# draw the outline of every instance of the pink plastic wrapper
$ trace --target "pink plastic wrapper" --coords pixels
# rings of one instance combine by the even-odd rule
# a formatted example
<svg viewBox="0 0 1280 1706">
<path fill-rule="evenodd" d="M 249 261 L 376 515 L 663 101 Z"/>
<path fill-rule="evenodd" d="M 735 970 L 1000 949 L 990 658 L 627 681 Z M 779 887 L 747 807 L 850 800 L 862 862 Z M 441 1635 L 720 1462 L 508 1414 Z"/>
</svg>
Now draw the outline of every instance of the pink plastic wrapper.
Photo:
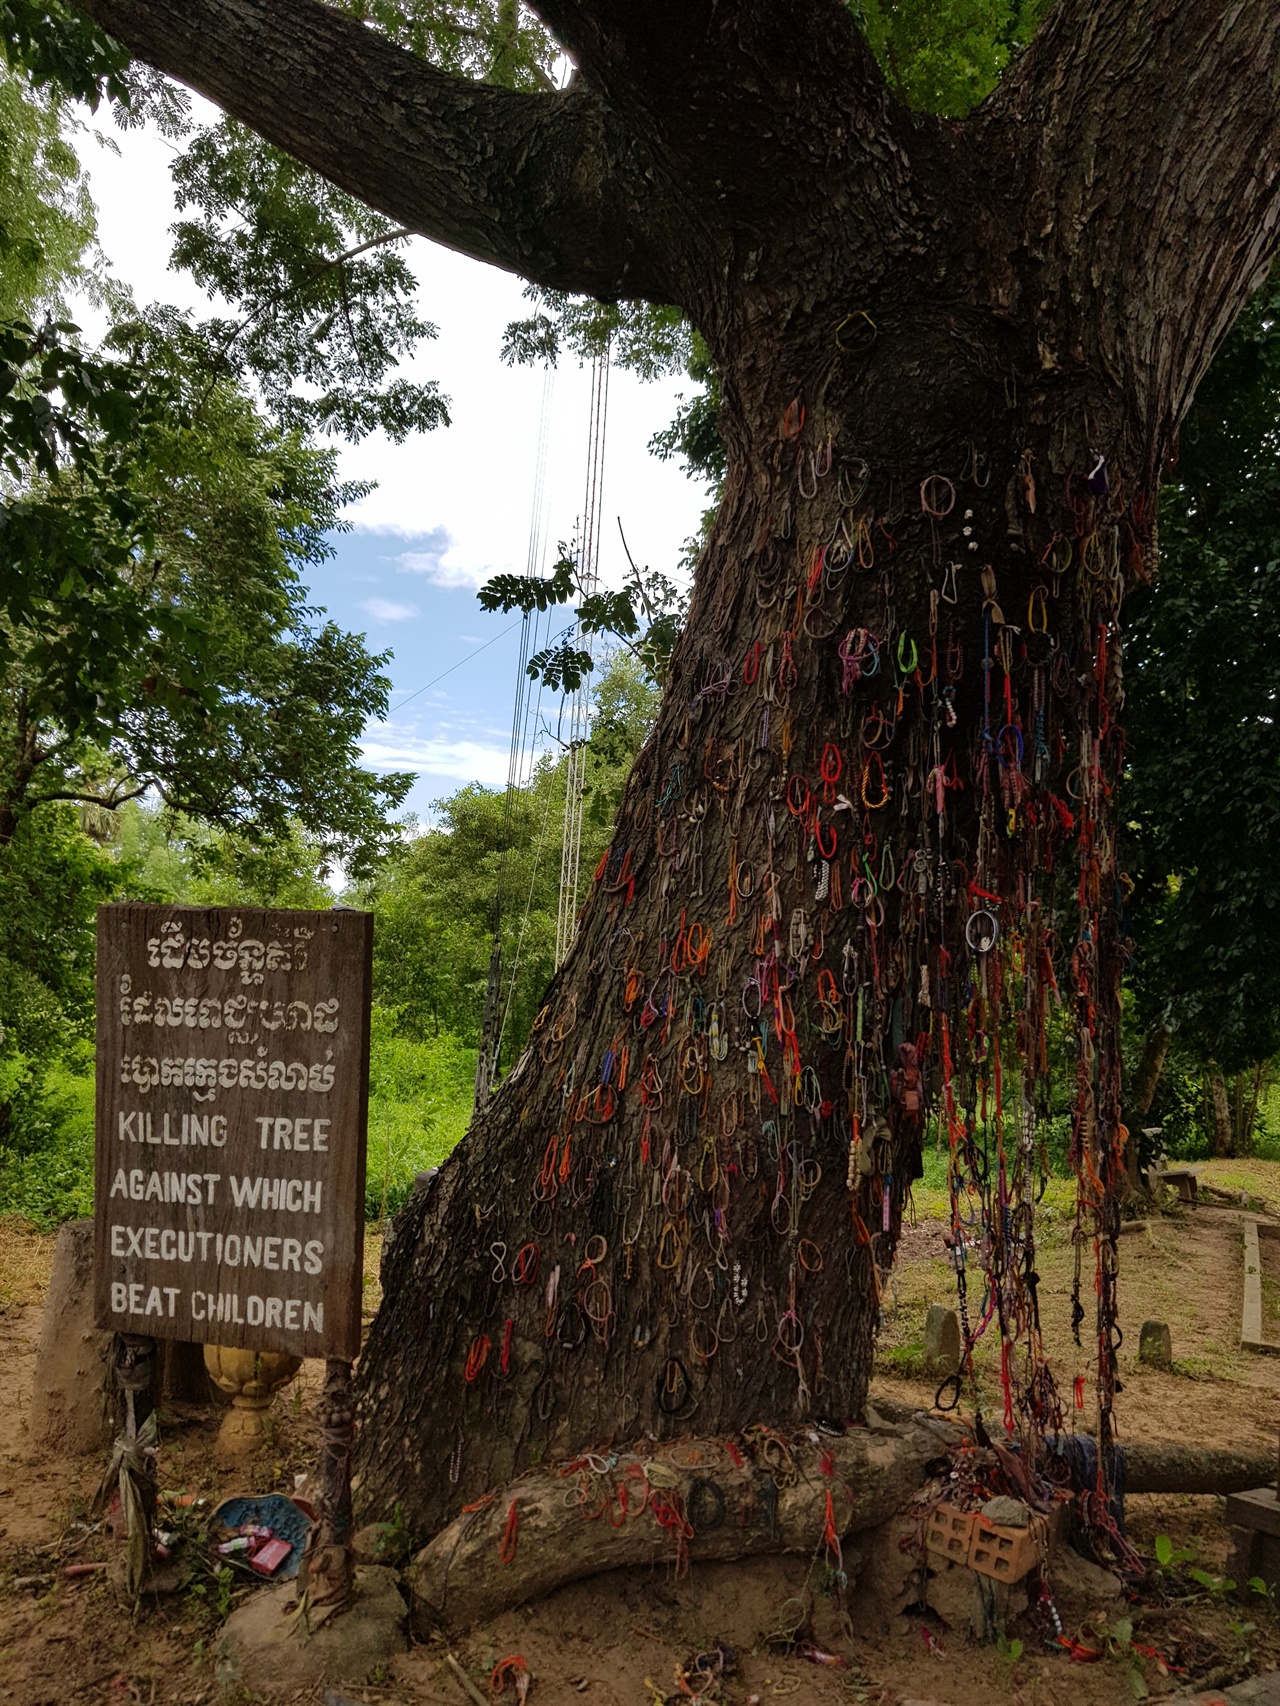
<svg viewBox="0 0 1280 1706">
<path fill-rule="evenodd" d="M 272 1576 L 289 1556 L 293 1549 L 289 1542 L 281 1539 L 273 1539 L 265 1542 L 255 1551 L 249 1560 L 250 1566 L 254 1571 L 265 1576 Z"/>
</svg>

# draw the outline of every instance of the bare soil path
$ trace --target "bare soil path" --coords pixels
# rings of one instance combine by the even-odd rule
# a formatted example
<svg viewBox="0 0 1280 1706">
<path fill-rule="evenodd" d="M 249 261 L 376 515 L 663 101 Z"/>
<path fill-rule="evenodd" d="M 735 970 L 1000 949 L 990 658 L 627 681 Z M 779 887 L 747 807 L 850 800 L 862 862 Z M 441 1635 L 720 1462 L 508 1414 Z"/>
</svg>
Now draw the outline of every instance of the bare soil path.
<svg viewBox="0 0 1280 1706">
<path fill-rule="evenodd" d="M 1138 1675 L 1153 1698 L 1170 1695 L 1183 1681 L 1152 1654 L 1214 1682 L 1280 1664 L 1280 1632 L 1273 1609 L 1202 1594 L 1185 1604 L 1124 1608 L 1142 1648 L 1086 1665 L 1049 1651 L 1027 1631 L 1020 1652 L 972 1646 L 925 1614 L 883 1620 L 851 1587 L 844 1627 L 829 1599 L 817 1593 L 814 1636 L 844 1667 L 829 1667 L 769 1648 L 768 1637 L 787 1619 L 785 1604 L 814 1585 L 809 1559 L 768 1557 L 739 1564 L 695 1564 L 682 1582 L 668 1566 L 579 1583 L 475 1631 L 456 1653 L 482 1694 L 496 1660 L 519 1651 L 535 1676 L 530 1706 L 653 1706 L 677 1693 L 676 1668 L 700 1651 L 726 1644 L 739 1650 L 738 1669 L 719 1697 L 733 1706 L 789 1700 L 800 1706 L 850 1701 L 884 1706 L 927 1700 L 947 1706 L 1109 1706 L 1135 1697 Z M 45 1456 L 26 1426 L 37 1338 L 54 1242 L 21 1225 L 0 1222 L 0 1701 L 8 1705 L 210 1706 L 218 1699 L 211 1659 L 221 1607 L 208 1578 L 133 1615 L 118 1603 L 103 1575 L 68 1583 L 61 1565 L 102 1556 L 102 1537 L 84 1525 L 102 1463 Z M 1149 1229 L 1122 1240 L 1121 1430 L 1124 1438 L 1274 1448 L 1280 1419 L 1280 1358 L 1247 1356 L 1238 1349 L 1243 1272 L 1239 1210 L 1202 1208 L 1152 1218 Z M 215 1502 L 233 1491 L 288 1491 L 313 1456 L 320 1365 L 308 1365 L 275 1406 L 269 1435 L 255 1462 L 240 1474 L 217 1467 L 213 1453 L 218 1414 L 193 1408 L 163 1417 L 162 1484 Z M 876 1391 L 928 1407 L 934 1388 L 919 1364 L 926 1305 L 955 1300 L 940 1201 L 925 1199 L 904 1244 L 886 1310 Z M 1090 1376 L 1087 1353 L 1070 1342 L 1069 1301 L 1074 1262 L 1065 1198 L 1049 1201 L 1039 1269 L 1046 1340 L 1064 1398 L 1078 1373 Z M 1158 1533 L 1194 1551 L 1199 1567 L 1219 1572 L 1227 1545 L 1218 1498 L 1142 1496 L 1129 1500 L 1130 1534 L 1149 1549 Z M 414 1646 L 376 1683 L 334 1693 L 329 1706 L 466 1706 L 468 1697 L 447 1664 L 442 1642 Z M 1219 1163 L 1205 1176 L 1249 1191 L 1280 1212 L 1280 1165 Z M 1176 1360 L 1167 1374 L 1137 1364 L 1137 1328 L 1147 1316 L 1170 1322 Z M 983 1341 L 978 1359 L 984 1405 L 999 1403 L 996 1347 Z M 368 1240 L 367 1314 L 376 1306 L 378 1239 Z M 322 1703 L 323 1688 L 293 1697 Z"/>
</svg>

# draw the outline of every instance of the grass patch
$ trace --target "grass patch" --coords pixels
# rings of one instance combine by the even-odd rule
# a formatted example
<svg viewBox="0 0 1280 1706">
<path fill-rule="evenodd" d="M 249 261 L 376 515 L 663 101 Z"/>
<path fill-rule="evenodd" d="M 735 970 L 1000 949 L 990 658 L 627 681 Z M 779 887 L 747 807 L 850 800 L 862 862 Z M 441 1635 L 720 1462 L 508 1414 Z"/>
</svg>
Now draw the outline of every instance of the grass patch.
<svg viewBox="0 0 1280 1706">
<path fill-rule="evenodd" d="M 47 1293 L 51 1273 L 55 1238 L 37 1229 L 29 1220 L 16 1215 L 0 1218 L 0 1304 L 41 1305 Z"/>
<path fill-rule="evenodd" d="M 927 1140 L 922 1157 L 923 1177 L 911 1186 L 916 1221 L 933 1220 L 950 1221 L 951 1211 L 948 1177 L 949 1155 L 945 1142 L 940 1148 Z M 1072 1174 L 1055 1171 L 1050 1175 L 1036 1210 L 1037 1239 L 1069 1236 L 1076 1209 L 1076 1181 Z"/>
<path fill-rule="evenodd" d="M 875 1361 L 876 1372 L 892 1378 L 915 1380 L 924 1380 L 931 1376 L 926 1366 L 923 1341 L 910 1341 L 905 1343 L 878 1348 Z"/>
</svg>

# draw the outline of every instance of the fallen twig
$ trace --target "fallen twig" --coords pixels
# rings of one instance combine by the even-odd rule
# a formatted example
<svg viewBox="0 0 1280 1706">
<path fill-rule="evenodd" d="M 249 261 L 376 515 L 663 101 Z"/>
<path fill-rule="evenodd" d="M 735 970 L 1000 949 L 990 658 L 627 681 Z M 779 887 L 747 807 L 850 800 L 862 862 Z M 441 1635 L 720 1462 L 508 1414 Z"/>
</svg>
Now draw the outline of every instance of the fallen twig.
<svg viewBox="0 0 1280 1706">
<path fill-rule="evenodd" d="M 446 1652 L 445 1658 L 460 1684 L 466 1692 L 474 1706 L 491 1706 L 485 1698 L 467 1675 L 463 1667 L 452 1652 Z"/>
</svg>

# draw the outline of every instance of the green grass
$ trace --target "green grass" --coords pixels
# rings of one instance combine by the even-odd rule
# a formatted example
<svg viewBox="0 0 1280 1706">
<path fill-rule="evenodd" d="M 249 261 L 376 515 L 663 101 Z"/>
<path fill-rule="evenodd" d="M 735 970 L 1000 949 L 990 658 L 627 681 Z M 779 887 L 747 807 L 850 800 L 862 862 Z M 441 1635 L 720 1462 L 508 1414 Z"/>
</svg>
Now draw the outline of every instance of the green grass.
<svg viewBox="0 0 1280 1706">
<path fill-rule="evenodd" d="M 950 1220 L 950 1200 L 948 1178 L 948 1152 L 946 1146 L 936 1147 L 931 1133 L 926 1140 L 922 1157 L 923 1177 L 912 1185 L 912 1199 L 917 1220 Z M 1052 1229 L 1072 1224 L 1075 1214 L 1076 1179 L 1056 1164 L 1037 1206 L 1037 1223 L 1042 1237 Z"/>
<path fill-rule="evenodd" d="M 448 1032 L 421 1041 L 397 1035 L 392 1017 L 376 1007 L 372 1016 L 369 1120 L 365 1214 L 372 1221 L 394 1213 L 409 1195 L 417 1171 L 439 1164 L 465 1133 L 472 1109 L 476 1053 Z M 45 1073 L 37 1123 L 25 1134 L 21 1148 L 0 1152 L 0 1214 L 19 1214 L 42 1229 L 53 1229 L 64 1221 L 93 1212 L 94 1081 L 91 1063 L 78 1066 L 55 1064 Z"/>
</svg>

